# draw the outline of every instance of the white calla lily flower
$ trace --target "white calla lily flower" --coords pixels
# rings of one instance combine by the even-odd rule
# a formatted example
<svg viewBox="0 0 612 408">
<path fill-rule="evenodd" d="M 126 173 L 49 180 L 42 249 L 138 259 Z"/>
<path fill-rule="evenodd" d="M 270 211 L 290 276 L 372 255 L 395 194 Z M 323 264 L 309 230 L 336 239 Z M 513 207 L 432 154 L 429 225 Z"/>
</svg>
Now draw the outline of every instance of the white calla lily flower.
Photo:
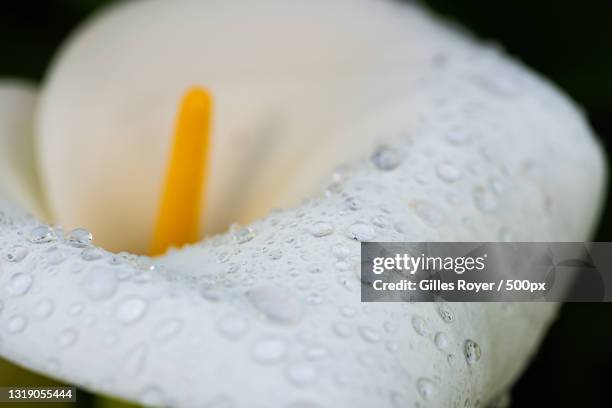
<svg viewBox="0 0 612 408">
<path fill-rule="evenodd" d="M 605 178 L 604 157 L 581 113 L 556 89 L 520 65 L 434 20 L 418 8 L 383 0 L 233 1 L 134 2 L 116 6 L 82 28 L 59 56 L 37 100 L 30 89 L 11 83 L 0 85 L 0 154 L 2 158 L 0 224 L 0 355 L 20 365 L 94 391 L 150 405 L 232 407 L 379 407 L 485 405 L 507 392 L 536 349 L 557 308 L 557 304 L 439 303 L 359 303 L 359 241 L 581 241 L 589 238 L 597 218 Z M 221 232 L 235 220 L 249 225 L 156 258 L 112 253 L 91 244 L 88 231 L 50 228 L 26 213 L 50 214 L 52 225 L 89 228 L 106 250 L 145 253 L 153 233 L 176 106 L 182 92 L 193 85 L 205 85 L 215 97 L 212 147 L 201 231 Z M 49 207 L 40 199 L 34 171 L 36 167 Z M 33 110 L 38 109 L 34 142 L 31 133 Z"/>
</svg>

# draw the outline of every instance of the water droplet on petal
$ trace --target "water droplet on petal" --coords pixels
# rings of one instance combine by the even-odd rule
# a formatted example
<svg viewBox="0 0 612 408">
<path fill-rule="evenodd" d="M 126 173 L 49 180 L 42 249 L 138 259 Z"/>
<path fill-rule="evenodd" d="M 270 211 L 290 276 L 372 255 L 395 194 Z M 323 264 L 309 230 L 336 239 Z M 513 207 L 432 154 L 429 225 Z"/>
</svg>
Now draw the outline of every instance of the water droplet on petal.
<svg viewBox="0 0 612 408">
<path fill-rule="evenodd" d="M 83 260 L 88 261 L 95 261 L 102 258 L 102 253 L 99 249 L 95 248 L 87 248 L 82 251 L 81 256 Z"/>
<path fill-rule="evenodd" d="M 455 316 L 452 310 L 447 304 L 443 303 L 441 303 L 438 307 L 438 312 L 442 320 L 447 323 L 451 323 L 455 320 Z"/>
<path fill-rule="evenodd" d="M 334 229 L 332 225 L 328 223 L 324 222 L 317 222 L 311 227 L 310 231 L 313 236 L 318 237 L 323 237 L 329 235 L 331 235 L 334 231 Z"/>
<path fill-rule="evenodd" d="M 332 252 L 334 256 L 338 259 L 344 259 L 349 256 L 350 252 L 350 251 L 347 247 L 342 244 L 335 244 L 332 248 Z"/>
<path fill-rule="evenodd" d="M 363 205 L 360 200 L 357 199 L 353 197 L 349 198 L 348 197 L 345 201 L 346 208 L 352 211 L 356 211 L 362 208 L 364 206 Z"/>
<path fill-rule="evenodd" d="M 389 171 L 394 169 L 398 167 L 401 162 L 401 158 L 399 152 L 386 146 L 381 146 L 372 154 L 371 159 L 374 165 L 379 169 L 385 171 Z"/>
<path fill-rule="evenodd" d="M 347 338 L 351 336 L 352 332 L 351 328 L 348 324 L 341 322 L 337 322 L 339 323 L 335 323 L 332 327 L 333 332 L 339 337 L 342 338 Z"/>
<path fill-rule="evenodd" d="M 239 244 L 243 244 L 248 242 L 255 238 L 256 234 L 251 228 L 246 227 L 240 229 L 233 234 L 233 241 Z"/>
<path fill-rule="evenodd" d="M 88 270 L 82 283 L 82 287 L 84 291 L 90 299 L 98 301 L 107 299 L 113 296 L 117 289 L 118 283 L 114 271 L 110 269 L 102 267 L 95 267 Z"/>
<path fill-rule="evenodd" d="M 340 314 L 345 317 L 347 318 L 351 318 L 355 316 L 356 312 L 353 308 L 346 306 L 345 306 L 340 309 Z"/>
<path fill-rule="evenodd" d="M 467 339 L 464 344 L 464 351 L 467 363 L 470 365 L 472 365 L 479 361 L 481 357 L 481 349 L 479 345 L 473 340 Z"/>
<path fill-rule="evenodd" d="M 49 265 L 57 265 L 63 262 L 64 258 L 63 254 L 59 248 L 54 246 L 48 249 L 45 254 L 45 257 Z"/>
<path fill-rule="evenodd" d="M 21 262 L 28 254 L 28 250 L 26 247 L 18 245 L 13 247 L 6 253 L 5 258 L 8 262 L 17 263 L 17 262 Z"/>
<path fill-rule="evenodd" d="M 35 228 L 30 232 L 30 236 L 29 238 L 31 243 L 38 244 L 47 243 L 52 242 L 56 240 L 56 236 L 52 228 L 48 226 L 42 225 Z"/>
<path fill-rule="evenodd" d="M 385 347 L 389 352 L 394 353 L 398 351 L 399 350 L 399 346 L 398 343 L 391 341 L 389 341 L 385 343 Z"/>
<path fill-rule="evenodd" d="M 148 302 L 140 297 L 133 296 L 125 299 L 118 304 L 115 310 L 115 316 L 121 323 L 128 324 L 134 323 L 141 319 L 145 314 L 148 308 Z"/>
<path fill-rule="evenodd" d="M 418 393 L 423 399 L 428 400 L 432 398 L 436 393 L 436 386 L 434 382 L 429 379 L 423 377 L 418 379 L 416 384 Z"/>
<path fill-rule="evenodd" d="M 32 284 L 33 280 L 32 276 L 26 273 L 17 273 L 10 278 L 8 285 L 7 290 L 11 295 L 16 296 L 21 296 L 26 294 L 29 290 Z"/>
<path fill-rule="evenodd" d="M 422 336 L 428 336 L 430 335 L 430 331 L 428 326 L 425 320 L 422 318 L 418 316 L 413 316 L 412 321 L 412 325 L 417 334 L 421 335 Z"/>
<path fill-rule="evenodd" d="M 34 310 L 34 313 L 37 318 L 41 319 L 45 319 L 49 317 L 52 313 L 54 308 L 54 306 L 51 300 L 47 299 L 42 299 L 36 306 Z"/>
<path fill-rule="evenodd" d="M 15 334 L 24 331 L 27 326 L 28 322 L 26 317 L 20 315 L 16 315 L 9 318 L 6 329 L 8 333 Z"/>
<path fill-rule="evenodd" d="M 361 242 L 374 240 L 375 234 L 374 229 L 370 225 L 363 222 L 355 222 L 347 229 L 346 234 L 350 239 L 356 240 Z"/>
<path fill-rule="evenodd" d="M 285 342 L 282 338 L 269 336 L 259 340 L 254 345 L 252 349 L 252 357 L 258 362 L 264 364 L 274 364 L 282 361 L 287 351 L 287 346 Z"/>
<path fill-rule="evenodd" d="M 69 245 L 79 248 L 83 248 L 87 247 L 91 244 L 93 240 L 93 236 L 91 232 L 83 228 L 79 228 L 72 230 L 69 234 L 67 238 Z"/>
<path fill-rule="evenodd" d="M 226 316 L 217 322 L 217 327 L 220 333 L 225 337 L 231 340 L 236 340 L 244 336 L 248 329 L 248 322 L 244 319 L 238 316 Z"/>
<path fill-rule="evenodd" d="M 389 225 L 389 221 L 388 220 L 385 216 L 381 215 L 379 215 L 372 218 L 372 224 L 380 228 L 385 228 Z"/>
<path fill-rule="evenodd" d="M 62 348 L 68 348 L 74 345 L 76 342 L 78 338 L 78 333 L 73 329 L 67 329 L 61 332 L 58 340 L 59 344 Z"/>
<path fill-rule="evenodd" d="M 273 322 L 280 324 L 294 324 L 300 321 L 302 318 L 304 310 L 303 304 L 296 295 L 286 289 L 268 286 L 251 289 L 246 295 L 251 304 L 268 319 Z"/>
<path fill-rule="evenodd" d="M 294 363 L 288 366 L 286 372 L 287 377 L 291 383 L 299 387 L 307 386 L 315 382 L 318 376 L 318 373 L 316 368 L 313 364 L 305 362 L 301 362 L 297 363 Z"/>
<path fill-rule="evenodd" d="M 376 343 L 380 341 L 380 336 L 373 328 L 363 326 L 358 329 L 361 336 L 363 340 L 369 343 Z"/>
</svg>

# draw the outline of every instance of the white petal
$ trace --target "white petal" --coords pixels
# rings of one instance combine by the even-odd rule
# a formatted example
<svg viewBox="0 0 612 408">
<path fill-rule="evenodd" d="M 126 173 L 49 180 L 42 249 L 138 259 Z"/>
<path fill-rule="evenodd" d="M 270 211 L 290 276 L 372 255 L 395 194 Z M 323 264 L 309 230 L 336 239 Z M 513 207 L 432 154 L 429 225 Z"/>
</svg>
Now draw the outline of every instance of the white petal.
<svg viewBox="0 0 612 408">
<path fill-rule="evenodd" d="M 211 174 L 204 219 L 207 233 L 225 232 L 231 222 L 249 222 L 265 215 L 271 208 L 292 206 L 325 186 L 327 176 L 336 164 L 364 156 L 379 138 L 393 136 L 394 129 L 386 124 L 372 134 L 353 135 L 346 126 L 400 98 L 412 100 L 415 106 L 402 121 L 405 128 L 413 129 L 422 106 L 422 75 L 430 70 L 435 55 L 465 55 L 473 49 L 411 7 L 384 1 L 318 0 L 304 2 L 235 0 L 220 2 L 177 2 L 157 1 L 130 3 L 111 9 L 80 30 L 60 55 L 44 86 L 39 120 L 39 151 L 48 195 L 56 222 L 69 228 L 87 224 L 105 248 L 146 253 L 158 207 L 175 113 L 182 93 L 196 83 L 210 88 L 215 96 L 214 144 Z"/>
<path fill-rule="evenodd" d="M 33 145 L 33 121 L 37 98 L 36 92 L 33 85 L 24 82 L 12 80 L 0 80 L 0 193 L 29 211 L 39 216 L 44 216 L 44 206 L 41 198 Z"/>
<path fill-rule="evenodd" d="M 409 135 L 387 140 L 388 148 L 346 168 L 327 197 L 314 199 L 294 209 L 275 213 L 246 229 L 158 259 L 152 271 L 148 258 L 134 258 L 117 265 L 107 253 L 97 260 L 94 253 L 59 242 L 29 244 L 25 237 L 37 224 L 12 212 L 0 232 L 0 244 L 4 252 L 14 245 L 26 246 L 30 253 L 19 263 L 2 262 L 0 281 L 2 355 L 24 365 L 95 390 L 149 403 L 191 407 L 223 402 L 236 407 L 270 406 L 391 407 L 427 403 L 432 406 L 463 406 L 466 401 L 484 406 L 499 394 L 508 390 L 535 350 L 556 309 L 556 304 L 448 304 L 455 318 L 451 324 L 441 319 L 437 304 L 361 304 L 358 285 L 359 243 L 349 237 L 358 236 L 381 241 L 487 241 L 511 231 L 515 240 L 587 240 L 595 221 L 604 181 L 604 159 L 582 117 L 553 89 L 497 56 L 486 53 L 452 61 L 453 70 L 432 71 L 422 109 L 423 121 Z M 384 127 L 400 135 L 415 104 L 400 101 L 356 124 L 351 133 L 357 137 Z M 475 341 L 482 352 L 479 360 L 469 366 L 465 356 L 466 341 Z M 433 342 L 438 331 L 446 334 L 447 342 Z M 460 173 L 448 171 L 449 161 Z"/>
</svg>

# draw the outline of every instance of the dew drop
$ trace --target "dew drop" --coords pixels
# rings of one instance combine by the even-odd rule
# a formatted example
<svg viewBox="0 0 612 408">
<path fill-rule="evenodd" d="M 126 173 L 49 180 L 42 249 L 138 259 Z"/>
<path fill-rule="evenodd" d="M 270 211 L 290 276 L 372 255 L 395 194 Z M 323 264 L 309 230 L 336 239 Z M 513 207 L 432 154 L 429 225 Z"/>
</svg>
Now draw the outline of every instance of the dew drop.
<svg viewBox="0 0 612 408">
<path fill-rule="evenodd" d="M 28 323 L 27 318 L 21 315 L 16 315 L 9 318 L 6 329 L 8 333 L 15 334 L 19 333 L 25 330 Z"/>
<path fill-rule="evenodd" d="M 114 271 L 101 267 L 93 267 L 86 274 L 82 284 L 83 290 L 90 299 L 98 301 L 107 299 L 113 296 L 117 289 L 118 283 Z"/>
<path fill-rule="evenodd" d="M 381 215 L 377 215 L 372 218 L 372 224 L 380 228 L 385 228 L 389 225 L 389 221 L 388 220 L 385 216 Z"/>
<path fill-rule="evenodd" d="M 48 249 L 45 254 L 45 257 L 49 265 L 57 265 L 62 263 L 64 259 L 64 257 L 62 253 L 59 248 L 54 246 Z"/>
<path fill-rule="evenodd" d="M 78 333 L 73 329 L 66 329 L 61 332 L 58 341 L 60 347 L 64 348 L 68 348 L 74 345 L 76 342 L 78 338 Z"/>
<path fill-rule="evenodd" d="M 285 342 L 282 338 L 269 336 L 259 340 L 254 345 L 252 349 L 252 356 L 255 361 L 264 364 L 274 364 L 282 361 L 287 351 L 287 346 Z"/>
<path fill-rule="evenodd" d="M 342 244 L 335 244 L 332 248 L 332 252 L 334 256 L 338 259 L 344 259 L 348 257 L 350 253 L 350 251 L 347 247 Z"/>
<path fill-rule="evenodd" d="M 286 374 L 290 382 L 296 386 L 301 387 L 307 386 L 315 382 L 317 378 L 318 374 L 316 367 L 313 364 L 305 362 L 299 362 L 291 364 L 287 367 Z"/>
<path fill-rule="evenodd" d="M 423 399 L 428 400 L 432 398 L 436 393 L 436 386 L 432 380 L 423 377 L 418 379 L 416 384 L 417 390 L 419 394 Z"/>
<path fill-rule="evenodd" d="M 385 343 L 385 347 L 389 352 L 394 353 L 398 351 L 399 350 L 399 346 L 398 343 L 392 341 L 388 341 Z"/>
<path fill-rule="evenodd" d="M 311 226 L 310 232 L 313 236 L 318 237 L 322 237 L 330 235 L 334 232 L 334 228 L 333 227 L 330 223 L 324 222 L 317 222 Z"/>
<path fill-rule="evenodd" d="M 26 294 L 29 290 L 32 284 L 33 280 L 32 276 L 26 273 L 17 273 L 11 277 L 7 289 L 8 293 L 14 296 L 21 296 Z"/>
<path fill-rule="evenodd" d="M 464 351 L 466 360 L 469 365 L 472 365 L 479 361 L 481 357 L 481 349 L 479 345 L 473 340 L 467 339 L 464 344 Z"/>
<path fill-rule="evenodd" d="M 361 326 L 358 330 L 363 340 L 369 343 L 377 343 L 380 341 L 380 337 L 378 333 L 373 329 L 369 327 Z"/>
<path fill-rule="evenodd" d="M 385 171 L 389 171 L 394 169 L 398 167 L 401 161 L 400 155 L 397 151 L 386 146 L 381 146 L 372 154 L 371 159 L 374 165 L 379 169 Z"/>
<path fill-rule="evenodd" d="M 36 306 L 34 310 L 34 313 L 37 318 L 41 319 L 45 319 L 49 317 L 52 313 L 54 308 L 53 302 L 51 300 L 47 299 L 42 299 Z"/>
<path fill-rule="evenodd" d="M 350 318 L 354 317 L 356 313 L 356 312 L 353 308 L 346 306 L 340 308 L 340 313 L 343 317 Z"/>
<path fill-rule="evenodd" d="M 240 229 L 233 234 L 233 241 L 239 244 L 243 244 L 248 242 L 254 239 L 256 235 L 255 231 L 250 228 L 246 227 Z"/>
<path fill-rule="evenodd" d="M 443 303 L 441 303 L 438 307 L 438 312 L 442 320 L 447 323 L 451 323 L 455 320 L 455 316 L 452 310 L 447 304 Z"/>
<path fill-rule="evenodd" d="M 352 211 L 356 211 L 362 208 L 364 206 L 363 205 L 360 200 L 359 200 L 355 198 L 347 198 L 345 201 L 346 208 Z"/>
<path fill-rule="evenodd" d="M 102 254 L 100 250 L 96 248 L 87 248 L 82 251 L 81 256 L 83 260 L 91 262 L 91 261 L 95 261 L 102 258 Z"/>
<path fill-rule="evenodd" d="M 217 327 L 221 335 L 231 340 L 235 340 L 239 339 L 245 335 L 248 330 L 248 324 L 246 320 L 240 317 L 236 316 L 226 316 L 218 321 Z"/>
<path fill-rule="evenodd" d="M 145 314 L 148 308 L 148 304 L 147 301 L 139 297 L 134 296 L 125 299 L 118 304 L 115 310 L 115 315 L 118 320 L 122 323 L 127 324 L 131 324 L 136 322 L 142 318 Z"/>
<path fill-rule="evenodd" d="M 411 321 L 413 327 L 416 333 L 422 336 L 428 336 L 430 335 L 430 331 L 428 326 L 425 320 L 422 318 L 418 316 L 413 316 L 412 320 Z"/>
<path fill-rule="evenodd" d="M 28 250 L 26 247 L 18 245 L 11 248 L 5 255 L 5 259 L 9 262 L 16 263 L 20 262 L 24 259 L 25 259 L 28 254 Z"/>
<path fill-rule="evenodd" d="M 53 229 L 48 226 L 42 225 L 33 229 L 30 233 L 29 239 L 31 243 L 38 244 L 47 243 L 55 241 L 57 239 Z"/>
<path fill-rule="evenodd" d="M 374 229 L 370 225 L 363 222 L 355 222 L 347 229 L 346 234 L 348 238 L 358 241 L 362 242 L 367 241 L 371 241 L 375 236 Z"/>
<path fill-rule="evenodd" d="M 87 247 L 91 244 L 93 240 L 93 236 L 91 232 L 83 228 L 79 228 L 72 230 L 69 234 L 67 238 L 68 244 L 74 247 L 83 248 Z"/>
<path fill-rule="evenodd" d="M 351 336 L 352 332 L 351 328 L 348 324 L 341 322 L 336 322 L 332 327 L 332 329 L 335 335 L 341 338 L 347 338 Z"/>
<path fill-rule="evenodd" d="M 278 324 L 294 324 L 300 321 L 302 318 L 304 310 L 303 303 L 299 300 L 297 296 L 285 289 L 271 286 L 264 286 L 248 291 L 246 296 L 250 303 L 269 320 Z"/>
</svg>

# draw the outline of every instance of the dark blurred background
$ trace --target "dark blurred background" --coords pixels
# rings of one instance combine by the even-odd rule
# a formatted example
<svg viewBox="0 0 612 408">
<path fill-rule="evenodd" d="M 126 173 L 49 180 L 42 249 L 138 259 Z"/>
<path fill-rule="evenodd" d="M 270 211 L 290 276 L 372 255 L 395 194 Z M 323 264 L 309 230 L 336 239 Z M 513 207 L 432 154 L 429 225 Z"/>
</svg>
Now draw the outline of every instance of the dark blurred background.
<svg viewBox="0 0 612 408">
<path fill-rule="evenodd" d="M 460 23 L 483 38 L 499 42 L 511 54 L 555 82 L 573 97 L 588 113 L 592 126 L 600 136 L 609 154 L 612 137 L 612 0 L 596 0 L 577 2 L 557 2 L 526 0 L 499 1 L 483 0 L 424 0 L 429 7 L 450 19 Z M 515 387 L 512 394 L 512 407 L 521 407 L 538 405 L 563 407 L 574 406 L 612 407 L 612 391 L 607 389 L 612 373 L 612 304 L 566 304 L 528 370 Z M 0 13 L 0 77 L 13 76 L 40 81 L 50 60 L 61 43 L 77 24 L 109 0 L 62 0 L 26 1 L 3 1 Z M 608 203 L 596 241 L 612 241 L 612 211 Z M 91 399 L 85 392 L 79 395 L 81 406 L 88 406 Z"/>
</svg>

